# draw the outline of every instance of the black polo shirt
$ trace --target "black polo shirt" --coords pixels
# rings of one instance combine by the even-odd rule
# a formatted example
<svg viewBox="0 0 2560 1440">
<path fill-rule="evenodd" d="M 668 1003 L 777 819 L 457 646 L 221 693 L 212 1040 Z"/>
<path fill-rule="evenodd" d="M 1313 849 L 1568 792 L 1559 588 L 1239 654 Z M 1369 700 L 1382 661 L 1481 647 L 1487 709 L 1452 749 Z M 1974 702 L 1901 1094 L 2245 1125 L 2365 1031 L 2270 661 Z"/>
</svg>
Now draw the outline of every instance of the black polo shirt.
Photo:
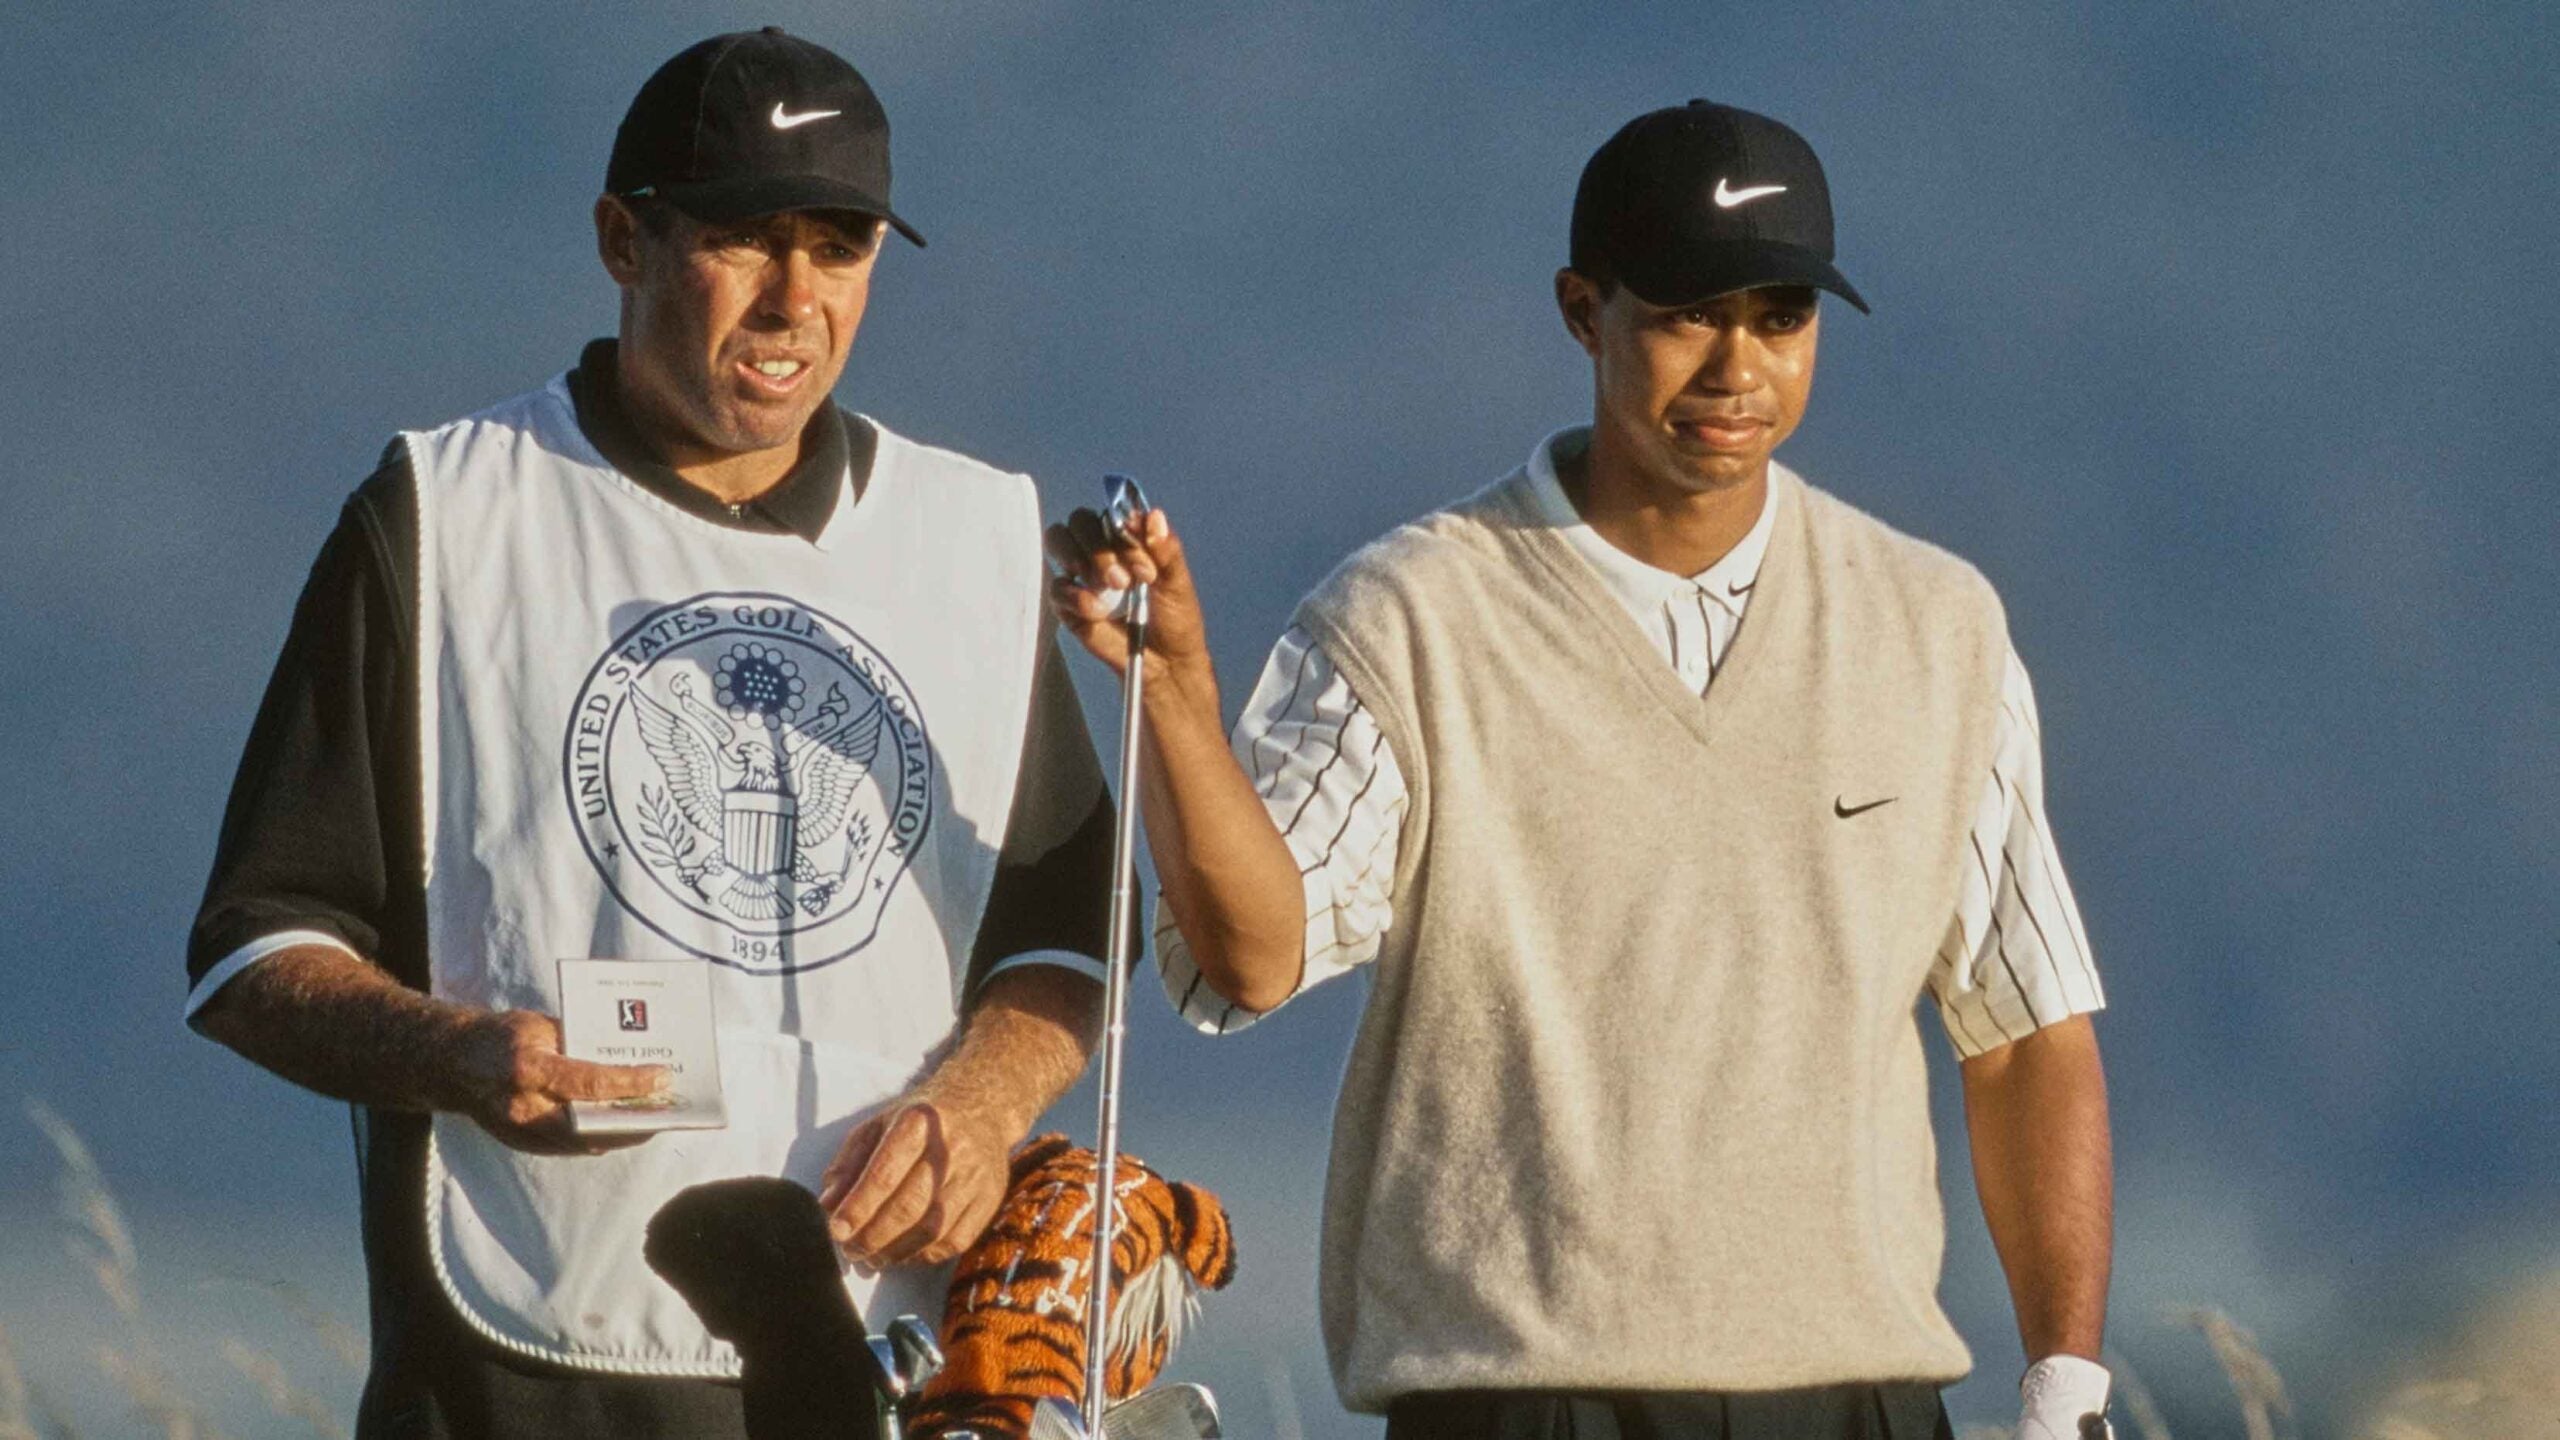
<svg viewBox="0 0 2560 1440">
<path fill-rule="evenodd" d="M 426 989 L 420 811 L 422 781 L 415 666 L 417 503 L 405 445 L 395 441 L 348 502 L 316 561 L 236 774 L 209 882 L 187 948 L 189 987 L 248 945 L 290 930 L 330 935 L 416 988 Z M 1113 809 L 1056 637 L 1045 617 L 1021 774 L 987 908 L 969 964 L 969 992 L 997 962 L 1045 949 L 1101 955 L 1106 930 Z M 773 488 L 733 506 L 687 483 L 655 457 L 624 415 L 614 383 L 614 341 L 589 344 L 568 381 L 580 428 L 615 468 L 677 507 L 719 525 L 816 539 L 846 493 L 838 480 L 851 467 L 857 504 L 878 442 L 870 425 L 827 404 L 810 421 L 799 463 Z"/>
<path fill-rule="evenodd" d="M 349 500 L 314 564 L 240 762 L 187 955 L 188 987 L 256 941 L 293 930 L 331 935 L 415 989 L 427 990 L 416 647 L 418 510 L 406 447 L 396 440 Z M 1106 938 L 1114 809 L 1052 627 L 1044 620 L 1019 783 L 963 993 L 969 997 L 1001 960 L 1039 950 L 1101 956 Z M 425 1114 L 353 1107 L 375 1357 L 363 1406 L 367 1420 L 403 1434 L 442 1385 L 484 1386 L 496 1370 L 543 1371 L 471 1336 L 443 1298 L 428 1261 L 422 1189 L 429 1118 Z M 769 491 L 733 507 L 688 484 L 655 457 L 617 402 L 612 340 L 586 346 L 568 382 L 580 428 L 614 467 L 668 501 L 713 523 L 814 539 L 848 493 L 840 480 L 850 466 L 857 504 L 878 439 L 868 424 L 827 404 L 809 422 L 800 463 Z"/>
</svg>

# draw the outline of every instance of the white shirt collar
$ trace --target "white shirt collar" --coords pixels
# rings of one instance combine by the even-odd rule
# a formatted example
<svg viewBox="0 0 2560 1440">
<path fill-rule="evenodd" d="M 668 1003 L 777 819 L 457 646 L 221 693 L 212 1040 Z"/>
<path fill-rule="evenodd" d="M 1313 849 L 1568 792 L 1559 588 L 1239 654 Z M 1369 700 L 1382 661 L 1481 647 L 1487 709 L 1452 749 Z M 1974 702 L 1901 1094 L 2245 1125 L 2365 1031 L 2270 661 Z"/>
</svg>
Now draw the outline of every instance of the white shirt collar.
<svg viewBox="0 0 2560 1440">
<path fill-rule="evenodd" d="M 1588 425 L 1562 428 L 1539 443 L 1527 462 L 1530 490 L 1542 516 L 1596 570 L 1606 587 L 1634 613 L 1646 614 L 1673 598 L 1701 591 L 1728 610 L 1738 613 L 1747 601 L 1767 553 L 1774 522 L 1776 486 L 1767 486 L 1762 508 L 1751 529 L 1726 555 L 1693 576 L 1683 576 L 1651 566 L 1613 545 L 1589 525 L 1576 510 L 1556 474 L 1553 455 L 1560 446 L 1569 454 L 1588 444 Z"/>
</svg>

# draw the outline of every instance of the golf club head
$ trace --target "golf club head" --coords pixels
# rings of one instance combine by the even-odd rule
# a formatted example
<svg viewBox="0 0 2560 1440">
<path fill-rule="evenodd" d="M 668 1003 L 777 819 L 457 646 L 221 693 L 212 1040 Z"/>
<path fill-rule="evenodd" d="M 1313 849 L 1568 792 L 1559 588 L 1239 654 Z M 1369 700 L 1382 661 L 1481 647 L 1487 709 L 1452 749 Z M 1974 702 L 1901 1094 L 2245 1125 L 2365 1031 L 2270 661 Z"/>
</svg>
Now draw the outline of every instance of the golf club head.
<svg viewBox="0 0 2560 1440">
<path fill-rule="evenodd" d="M 1029 1429 L 1029 1440 L 1093 1440 L 1086 1432 L 1078 1412 L 1066 1402 L 1055 1398 L 1044 1398 L 1035 1406 Z"/>
<path fill-rule="evenodd" d="M 1103 1417 L 1103 1440 L 1218 1440 L 1223 1435 L 1214 1398 L 1207 1388 L 1198 1384 L 1175 1384 L 1150 1389 L 1109 1409 Z"/>
<path fill-rule="evenodd" d="M 889 1325 L 888 1340 L 892 1351 L 894 1367 L 909 1391 L 920 1390 L 944 1368 L 946 1359 L 931 1328 L 913 1315 L 899 1315 Z"/>
<path fill-rule="evenodd" d="M 1138 520 L 1150 507 L 1143 490 L 1135 479 L 1124 474 L 1113 473 L 1104 476 L 1105 496 L 1103 518 L 1110 536 L 1115 542 L 1125 540 L 1134 534 Z"/>
<path fill-rule="evenodd" d="M 873 1336 L 868 1338 L 867 1343 L 880 1377 L 882 1391 L 893 1400 L 904 1400 L 911 1392 L 913 1387 L 909 1377 L 902 1372 L 895 1349 L 887 1337 Z"/>
</svg>

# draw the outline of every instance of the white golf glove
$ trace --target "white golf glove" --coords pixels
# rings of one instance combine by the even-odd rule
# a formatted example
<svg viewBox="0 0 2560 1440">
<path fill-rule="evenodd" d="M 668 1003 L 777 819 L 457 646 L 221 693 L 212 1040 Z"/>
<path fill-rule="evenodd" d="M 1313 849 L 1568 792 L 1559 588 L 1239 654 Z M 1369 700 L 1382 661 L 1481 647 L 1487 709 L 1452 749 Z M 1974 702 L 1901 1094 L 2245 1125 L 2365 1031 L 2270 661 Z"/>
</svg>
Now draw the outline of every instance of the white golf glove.
<svg viewBox="0 0 2560 1440">
<path fill-rule="evenodd" d="M 2076 1356 L 2058 1355 L 2041 1360 L 2029 1368 L 2021 1382 L 2022 1413 L 2015 1440 L 2112 1440 L 2113 1432 L 2104 1418 L 2111 1378 L 2105 1366 Z"/>
</svg>

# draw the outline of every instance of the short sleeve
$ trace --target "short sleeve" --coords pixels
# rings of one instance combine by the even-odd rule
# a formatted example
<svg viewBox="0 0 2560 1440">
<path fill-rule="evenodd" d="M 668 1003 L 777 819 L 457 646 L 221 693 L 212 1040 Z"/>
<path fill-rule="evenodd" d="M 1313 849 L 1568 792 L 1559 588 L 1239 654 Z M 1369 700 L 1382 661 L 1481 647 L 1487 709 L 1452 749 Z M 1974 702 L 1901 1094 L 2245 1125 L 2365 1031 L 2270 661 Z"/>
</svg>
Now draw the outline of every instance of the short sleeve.
<svg viewBox="0 0 2560 1440">
<path fill-rule="evenodd" d="M 1102 980 L 1107 936 L 1112 853 L 1116 813 L 1093 742 L 1058 645 L 1055 626 L 1044 610 L 1020 773 L 993 882 L 974 946 L 965 991 L 971 996 L 993 975 L 1022 964 L 1056 965 Z"/>
<path fill-rule="evenodd" d="M 404 449 L 395 443 L 373 476 L 351 497 L 311 569 L 236 770 L 206 887 L 187 946 L 189 1020 L 231 979 L 273 953 L 297 944 L 330 944 L 370 961 L 382 957 L 387 932 L 401 924 L 401 895 L 392 878 L 414 867 L 413 849 L 393 837 L 415 834 L 417 755 L 415 719 L 404 701 L 411 640 L 405 576 L 394 560 L 400 534 L 415 535 L 414 502 Z"/>
<path fill-rule="evenodd" d="M 2045 813 L 2040 733 L 2031 685 L 2023 665 L 2012 652 L 2006 664 L 1994 756 L 1977 809 L 1958 910 L 1928 982 L 1950 1039 L 1961 1058 L 1972 1058 L 2074 1015 L 2102 1010 L 2105 998 L 2077 906 Z"/>
<path fill-rule="evenodd" d="M 1233 750 L 1300 867 L 1306 914 L 1304 965 L 1297 993 L 1374 959 L 1391 918 L 1398 846 L 1409 793 L 1383 732 L 1345 678 L 1306 631 L 1292 627 L 1276 644 L 1232 736 Z M 1229 1033 L 1249 1025 L 1260 1016 L 1226 1000 L 1204 981 L 1170 912 L 1159 905 L 1155 936 L 1160 971 L 1169 995 L 1190 1023 L 1208 1033 Z"/>
</svg>

